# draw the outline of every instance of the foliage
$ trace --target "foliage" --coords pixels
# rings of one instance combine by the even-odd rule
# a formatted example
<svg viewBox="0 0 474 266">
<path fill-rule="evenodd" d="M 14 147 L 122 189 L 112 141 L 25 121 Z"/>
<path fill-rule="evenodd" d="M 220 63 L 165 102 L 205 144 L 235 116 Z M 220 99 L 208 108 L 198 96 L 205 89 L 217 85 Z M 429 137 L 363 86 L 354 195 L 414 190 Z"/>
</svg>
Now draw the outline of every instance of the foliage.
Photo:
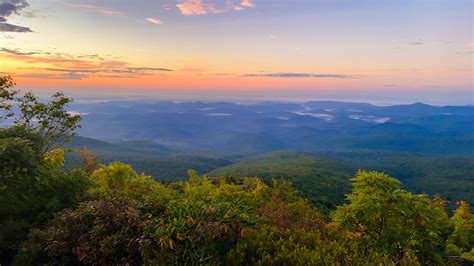
<svg viewBox="0 0 474 266">
<path fill-rule="evenodd" d="M 243 181 L 242 185 L 231 184 L 222 180 L 214 182 L 204 177 L 200 177 L 192 173 L 189 181 L 173 184 L 173 189 L 165 187 L 147 177 L 136 174 L 129 166 L 118 163 L 112 163 L 107 166 L 103 166 L 92 175 L 97 185 L 90 191 L 97 199 L 81 204 L 78 209 L 66 211 L 51 221 L 46 229 L 33 231 L 29 241 L 25 243 L 17 260 L 19 264 L 37 261 L 60 263 L 68 262 L 120 264 L 128 263 L 133 264 L 145 262 L 152 264 L 165 262 L 172 263 L 190 263 L 219 262 L 236 242 L 260 221 L 255 204 L 254 197 L 262 197 L 267 186 L 256 180 L 250 179 Z M 78 234 L 82 237 L 72 237 Z"/>
<path fill-rule="evenodd" d="M 60 167 L 64 166 L 64 150 L 60 149 L 49 150 L 44 156 L 44 159 L 48 165 L 49 164 L 52 167 Z"/>
<path fill-rule="evenodd" d="M 3 119 L 4 120 L 13 116 L 13 109 L 12 111 L 13 106 L 11 102 L 15 99 L 15 95 L 19 92 L 17 91 L 12 89 L 15 85 L 15 84 L 12 79 L 11 76 L 0 76 L 0 121 L 1 123 Z"/>
<path fill-rule="evenodd" d="M 65 96 L 62 92 L 58 92 L 52 95 L 50 101 L 46 102 L 39 101 L 39 98 L 30 91 L 20 95 L 18 91 L 13 89 L 15 84 L 10 76 L 0 76 L 0 112 L 0 121 L 7 119 L 12 119 L 15 125 L 40 133 L 46 142 L 43 148 L 43 152 L 47 152 L 53 149 L 60 147 L 62 143 L 70 141 L 71 137 L 75 135 L 75 131 L 79 126 L 81 119 L 80 115 L 69 113 L 65 108 L 74 100 Z M 15 112 L 14 107 L 18 108 L 18 112 Z"/>
<path fill-rule="evenodd" d="M 444 233 L 448 228 L 448 218 L 444 209 L 444 203 L 439 198 L 431 199 L 424 195 L 416 195 L 400 189 L 399 181 L 382 173 L 359 171 L 353 181 L 353 192 L 347 196 L 348 203 L 338 207 L 333 213 L 334 222 L 343 228 L 361 236 L 357 239 L 370 249 L 386 255 L 398 263 L 405 255 L 413 253 L 423 262 L 440 262 L 441 254 L 445 239 Z"/>
<path fill-rule="evenodd" d="M 156 206 L 146 206 L 125 197 L 119 197 L 113 196 L 82 203 L 76 210 L 66 210 L 51 221 L 46 229 L 42 230 L 35 229 L 31 232 L 29 241 L 24 244 L 20 250 L 20 254 L 16 258 L 15 264 L 19 265 L 54 264 L 64 265 L 80 263 L 85 264 L 111 265 L 124 264 L 140 265 L 143 261 L 140 254 L 142 246 L 147 241 L 141 223 L 149 220 L 146 210 L 151 209 L 154 215 L 163 208 Z"/>
<path fill-rule="evenodd" d="M 343 235 L 328 228 L 323 229 L 319 231 L 314 230 L 309 231 L 299 228 L 282 229 L 275 227 L 269 227 L 265 226 L 238 243 L 236 247 L 228 253 L 227 263 L 230 265 L 370 265 L 387 265 L 391 262 L 387 257 L 371 252 L 364 254 L 359 247 L 356 246 L 356 242 L 350 241 L 345 241 Z M 417 260 L 412 260 L 413 265 Z"/>
<path fill-rule="evenodd" d="M 469 206 L 465 201 L 460 201 L 458 204 L 458 208 L 455 210 L 453 215 L 450 219 L 454 229 L 447 241 L 446 249 L 446 253 L 450 255 L 454 255 L 461 256 L 467 259 L 474 261 L 474 214 L 471 213 Z"/>
<path fill-rule="evenodd" d="M 45 155 L 43 153 L 45 142 L 42 136 L 23 127 L 12 127 L 5 129 L 0 129 L 0 257 L 8 257 L 16 250 L 20 242 L 26 238 L 31 228 L 41 226 L 57 212 L 74 206 L 85 197 L 89 181 L 82 171 L 76 170 L 69 172 L 65 172 L 58 169 L 63 159 L 63 151 L 55 150 Z"/>
<path fill-rule="evenodd" d="M 144 175 L 136 173 L 130 166 L 117 162 L 102 166 L 91 177 L 95 184 L 89 191 L 92 198 L 84 202 L 77 208 L 64 211 L 49 222 L 45 229 L 34 229 L 16 257 L 16 264 L 27 265 L 37 263 L 68 264 L 173 264 L 287 265 L 330 264 L 361 265 L 384 264 L 416 265 L 428 263 L 440 263 L 445 237 L 452 231 L 441 199 L 430 199 L 424 195 L 414 195 L 400 189 L 398 181 L 382 173 L 370 172 L 359 172 L 354 180 L 354 191 L 348 195 L 349 203 L 339 207 L 333 214 L 334 224 L 325 222 L 322 215 L 285 180 L 274 180 L 271 187 L 257 178 L 199 177 L 194 171 L 190 171 L 188 180 L 163 185 Z M 451 220 L 460 225 L 451 235 L 450 242 L 462 246 L 465 233 L 466 208 L 462 207 Z"/>
<path fill-rule="evenodd" d="M 79 123 L 81 119 L 80 115 L 71 114 L 64 108 L 73 101 L 71 98 L 65 97 L 63 93 L 59 92 L 52 95 L 50 101 L 45 103 L 39 101 L 38 97 L 31 92 L 26 92 L 23 96 L 17 99 L 20 113 L 15 120 L 15 124 L 22 126 L 35 131 L 40 132 L 47 142 L 47 144 L 44 151 L 46 152 L 52 149 L 59 147 L 62 142 L 68 142 L 75 133 L 73 132 L 79 127 Z"/>
<path fill-rule="evenodd" d="M 168 199 L 172 195 L 172 191 L 160 183 L 154 181 L 151 177 L 136 173 L 131 166 L 118 162 L 113 162 L 106 166 L 102 165 L 91 175 L 91 179 L 95 182 L 89 191 L 92 196 L 99 197 L 103 197 L 117 195 L 144 201 L 163 201 Z"/>
<path fill-rule="evenodd" d="M 99 164 L 97 160 L 97 158 L 91 151 L 91 150 L 86 147 L 83 147 L 80 151 L 81 158 L 80 156 L 81 168 L 89 175 L 90 175 L 96 170 L 99 168 Z"/>
</svg>

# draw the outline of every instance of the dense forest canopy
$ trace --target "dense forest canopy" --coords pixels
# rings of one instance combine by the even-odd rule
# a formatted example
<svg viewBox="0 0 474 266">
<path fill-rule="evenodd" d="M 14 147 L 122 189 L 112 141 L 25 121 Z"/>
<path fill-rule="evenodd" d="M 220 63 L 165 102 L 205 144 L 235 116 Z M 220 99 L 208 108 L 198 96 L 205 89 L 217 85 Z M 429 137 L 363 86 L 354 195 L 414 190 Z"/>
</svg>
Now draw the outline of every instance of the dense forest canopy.
<svg viewBox="0 0 474 266">
<path fill-rule="evenodd" d="M 129 165 L 117 161 L 102 165 L 88 149 L 82 149 L 76 168 L 68 170 L 63 167 L 65 152 L 63 143 L 69 141 L 79 125 L 80 117 L 66 111 L 65 106 L 72 100 L 56 93 L 49 102 L 41 102 L 31 93 L 19 96 L 9 78 L 1 77 L 0 82 L 0 107 L 3 113 L 2 118 L 15 121 L 11 126 L 0 128 L 0 255 L 2 264 L 26 265 L 139 264 L 278 265 L 338 264 L 349 265 L 381 264 L 386 265 L 455 264 L 460 261 L 474 261 L 474 217 L 467 202 L 460 201 L 452 216 L 446 212 L 444 199 L 440 197 L 413 193 L 401 188 L 398 180 L 380 172 L 355 170 L 349 186 L 340 188 L 348 191 L 344 201 L 338 201 L 337 206 L 306 198 L 309 189 L 298 185 L 299 180 L 297 174 L 288 180 L 270 176 L 263 180 L 258 177 L 222 176 L 202 176 L 191 170 L 187 180 L 162 183 L 145 174 L 138 173 Z M 342 181 L 350 166 L 335 174 Z M 320 172 L 323 177 L 332 173 Z"/>
</svg>

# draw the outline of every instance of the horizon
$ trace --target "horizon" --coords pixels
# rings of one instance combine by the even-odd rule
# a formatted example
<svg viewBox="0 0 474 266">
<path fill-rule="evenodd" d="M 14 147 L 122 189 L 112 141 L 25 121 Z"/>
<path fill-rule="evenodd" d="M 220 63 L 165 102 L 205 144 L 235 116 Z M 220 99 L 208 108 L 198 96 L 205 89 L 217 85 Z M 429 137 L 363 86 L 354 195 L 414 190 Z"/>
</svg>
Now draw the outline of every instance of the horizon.
<svg viewBox="0 0 474 266">
<path fill-rule="evenodd" d="M 92 93 L 99 97 L 137 97 L 196 99 L 278 100 L 319 99 L 346 100 L 386 103 L 424 102 L 439 105 L 465 105 L 474 103 L 472 65 L 474 46 L 472 35 L 472 3 L 468 0 L 444 1 L 383 1 L 363 0 L 356 3 L 349 1 L 309 1 L 281 2 L 254 0 L 193 0 L 137 1 L 71 0 L 17 0 L 0 2 L 0 74 L 11 74 L 20 89 L 30 89 L 36 92 L 59 90 L 81 97 Z"/>
<path fill-rule="evenodd" d="M 66 89 L 66 90 L 56 89 L 32 89 L 42 98 L 48 98 L 50 94 L 57 91 L 61 91 L 70 97 L 74 98 L 75 102 L 94 102 L 117 101 L 180 101 L 187 102 L 192 101 L 215 102 L 219 101 L 241 103 L 256 103 L 268 101 L 273 102 L 302 103 L 312 101 L 359 102 L 382 106 L 422 103 L 434 106 L 467 106 L 474 105 L 474 94 L 471 90 L 458 92 L 455 96 L 449 91 L 439 92 L 436 94 L 422 94 L 408 95 L 404 97 L 395 95 L 389 92 L 374 94 L 369 91 L 359 91 L 355 92 L 348 90 L 340 91 L 336 92 L 327 90 L 314 92 L 274 90 L 269 96 L 268 91 L 262 91 L 234 90 L 230 91 L 208 90 L 168 90 L 164 89 L 156 90 L 119 89 L 111 90 L 91 90 L 87 91 Z"/>
</svg>

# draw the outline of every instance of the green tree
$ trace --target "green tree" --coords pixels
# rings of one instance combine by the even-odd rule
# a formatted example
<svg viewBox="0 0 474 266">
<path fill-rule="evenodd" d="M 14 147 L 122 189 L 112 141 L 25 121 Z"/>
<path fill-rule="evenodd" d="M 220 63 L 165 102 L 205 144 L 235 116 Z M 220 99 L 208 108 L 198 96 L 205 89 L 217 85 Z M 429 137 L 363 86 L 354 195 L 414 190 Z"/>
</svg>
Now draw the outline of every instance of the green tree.
<svg viewBox="0 0 474 266">
<path fill-rule="evenodd" d="M 13 116 L 12 106 L 13 108 L 12 102 L 15 98 L 15 95 L 19 92 L 17 91 L 12 88 L 16 85 L 15 84 L 12 79 L 11 76 L 0 76 L 0 123 L 4 120 Z"/>
<path fill-rule="evenodd" d="M 76 134 L 75 131 L 80 125 L 81 116 L 76 114 L 69 113 L 66 108 L 74 99 L 66 97 L 62 92 L 57 92 L 51 96 L 50 100 L 45 102 L 39 100 L 39 98 L 30 91 L 20 95 L 18 91 L 13 89 L 15 84 L 10 76 L 0 76 L 0 121 L 7 119 L 13 120 L 15 125 L 23 127 L 31 131 L 37 132 L 46 140 L 42 151 L 45 153 L 51 150 L 61 147 L 62 143 L 67 142 Z M 16 112 L 12 109 L 15 105 L 20 111 Z"/>
<path fill-rule="evenodd" d="M 332 215 L 335 224 L 359 236 L 357 239 L 369 250 L 375 251 L 381 254 L 386 254 L 396 262 L 400 261 L 408 255 L 414 254 L 424 263 L 441 261 L 441 256 L 445 240 L 444 235 L 448 226 L 448 220 L 443 201 L 437 198 L 431 199 L 424 195 L 413 194 L 400 189 L 400 182 L 383 173 L 359 171 L 353 181 L 353 192 L 347 195 L 347 203 L 337 208 Z"/>
<path fill-rule="evenodd" d="M 474 214 L 471 213 L 469 205 L 464 201 L 459 201 L 458 204 L 458 208 L 455 210 L 453 215 L 450 219 L 452 225 L 454 229 L 452 233 L 447 240 L 446 251 L 447 255 L 456 255 L 474 261 Z"/>
<path fill-rule="evenodd" d="M 13 127 L 0 130 L 0 257 L 7 258 L 14 254 L 20 242 L 26 238 L 31 228 L 44 225 L 48 219 L 52 218 L 53 214 L 66 208 L 73 207 L 85 197 L 90 180 L 82 171 L 75 170 L 70 172 L 65 172 L 59 169 L 63 161 L 63 152 L 56 150 L 44 156 L 43 151 L 45 142 L 42 136 L 23 127 Z"/>
<path fill-rule="evenodd" d="M 164 208 L 158 205 L 142 204 L 138 201 L 126 197 L 113 195 L 91 201 L 84 202 L 77 208 L 73 210 L 67 209 L 49 222 L 48 227 L 42 230 L 36 229 L 32 230 L 29 240 L 23 244 L 15 260 L 15 265 L 36 265 L 40 264 L 55 265 L 139 265 L 143 264 L 142 252 L 146 245 L 151 241 L 144 230 L 143 224 L 148 223 L 150 218 L 163 212 Z"/>
<path fill-rule="evenodd" d="M 162 184 L 154 181 L 152 177 L 137 173 L 131 166 L 120 162 L 112 162 L 107 165 L 101 165 L 97 170 L 92 173 L 91 178 L 94 184 L 89 191 L 90 194 L 95 197 L 122 196 L 145 202 L 164 202 L 170 199 L 173 195 L 174 191 L 168 188 Z"/>
<path fill-rule="evenodd" d="M 80 116 L 70 114 L 64 109 L 72 100 L 59 93 L 54 94 L 51 101 L 44 103 L 30 92 L 20 95 L 13 88 L 15 84 L 10 76 L 0 77 L 0 120 L 9 119 L 13 120 L 15 125 L 8 128 L 0 128 L 0 258 L 8 261 L 15 254 L 20 242 L 26 238 L 31 228 L 43 226 L 55 213 L 67 208 L 76 206 L 85 196 L 90 183 L 89 178 L 81 170 L 75 170 L 68 172 L 61 170 L 64 162 L 64 151 L 60 150 L 61 143 L 74 134 L 74 130 L 78 127 Z M 16 112 L 14 107 L 19 108 Z"/>
<path fill-rule="evenodd" d="M 73 132 L 79 127 L 79 123 L 81 119 L 80 115 L 70 113 L 64 108 L 73 101 L 72 99 L 67 97 L 62 93 L 58 92 L 52 95 L 50 101 L 46 102 L 42 102 L 31 92 L 26 92 L 25 94 L 17 98 L 18 105 L 20 112 L 15 119 L 15 124 L 25 127 L 30 130 L 36 131 L 40 133 L 46 141 L 44 152 L 60 147 L 62 143 L 70 141 L 71 137 L 77 133 Z"/>
</svg>

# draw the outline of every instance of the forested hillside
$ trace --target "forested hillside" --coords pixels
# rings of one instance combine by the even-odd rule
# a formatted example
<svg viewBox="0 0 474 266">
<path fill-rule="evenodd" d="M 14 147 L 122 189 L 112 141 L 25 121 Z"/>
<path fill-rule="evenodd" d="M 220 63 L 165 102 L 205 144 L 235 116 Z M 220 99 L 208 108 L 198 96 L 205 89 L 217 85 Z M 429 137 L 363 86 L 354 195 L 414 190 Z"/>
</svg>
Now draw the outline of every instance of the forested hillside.
<svg viewBox="0 0 474 266">
<path fill-rule="evenodd" d="M 362 168 L 386 172 L 402 181 L 402 186 L 407 189 L 413 192 L 418 193 L 439 194 L 449 200 L 451 206 L 455 206 L 456 202 L 462 199 L 466 200 L 472 204 L 474 203 L 474 168 L 474 158 L 471 156 L 430 156 L 407 153 L 383 152 L 360 151 L 354 152 L 325 154 L 325 156 L 336 157 L 356 163 Z"/>
<path fill-rule="evenodd" d="M 99 162 L 104 164 L 116 161 L 121 161 L 132 165 L 139 172 L 144 172 L 151 175 L 156 179 L 162 181 L 175 181 L 187 178 L 187 171 L 192 168 L 199 173 L 203 174 L 232 163 L 226 159 L 209 153 L 204 153 L 176 150 L 152 141 L 137 140 L 133 141 L 124 141 L 116 143 L 110 143 L 98 140 L 76 136 L 68 143 L 64 147 L 71 151 L 66 155 L 65 166 L 68 169 L 80 166 L 80 161 L 82 149 L 86 148 L 92 151 L 98 159 Z"/>
<path fill-rule="evenodd" d="M 272 152 L 243 159 L 235 163 L 213 171 L 208 174 L 212 176 L 232 176 L 236 177 L 257 176 L 269 181 L 276 178 L 290 180 L 299 191 L 321 208 L 330 208 L 341 203 L 350 186 L 350 177 L 359 169 L 366 169 L 382 171 L 398 178 L 401 182 L 402 187 L 414 193 L 427 193 L 432 195 L 439 194 L 447 200 L 449 209 L 454 209 L 458 200 L 465 200 L 470 203 L 474 204 L 474 157 L 424 156 L 405 153 L 359 151 L 361 152 L 333 153 L 322 153 L 318 155 L 298 152 Z"/>
<path fill-rule="evenodd" d="M 325 210 L 329 210 L 344 202 L 344 197 L 350 190 L 350 179 L 358 169 L 354 164 L 344 161 L 315 156 L 307 153 L 289 152 L 275 152 L 244 159 L 234 164 L 213 171 L 208 174 L 210 176 L 221 176 L 241 178 L 249 176 L 255 177 L 259 177 L 268 182 L 281 179 L 291 181 L 294 186 L 307 198 L 315 205 Z"/>
</svg>

